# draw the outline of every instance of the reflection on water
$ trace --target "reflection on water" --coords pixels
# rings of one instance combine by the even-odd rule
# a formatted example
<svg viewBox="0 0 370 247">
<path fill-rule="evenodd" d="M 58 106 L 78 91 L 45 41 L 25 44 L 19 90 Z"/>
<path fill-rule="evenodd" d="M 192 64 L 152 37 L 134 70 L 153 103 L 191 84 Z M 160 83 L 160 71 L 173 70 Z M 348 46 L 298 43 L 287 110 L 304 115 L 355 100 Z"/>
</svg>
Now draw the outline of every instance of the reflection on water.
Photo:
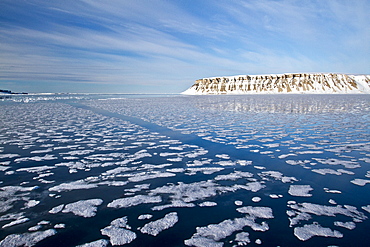
<svg viewBox="0 0 370 247">
<path fill-rule="evenodd" d="M 286 95 L 256 95 L 254 96 L 246 95 L 244 96 L 218 96 L 204 97 L 202 102 L 196 104 L 197 108 L 217 111 L 248 112 L 283 113 L 298 113 L 302 114 L 311 113 L 329 113 L 352 112 L 357 112 L 370 111 L 370 95 Z"/>
</svg>

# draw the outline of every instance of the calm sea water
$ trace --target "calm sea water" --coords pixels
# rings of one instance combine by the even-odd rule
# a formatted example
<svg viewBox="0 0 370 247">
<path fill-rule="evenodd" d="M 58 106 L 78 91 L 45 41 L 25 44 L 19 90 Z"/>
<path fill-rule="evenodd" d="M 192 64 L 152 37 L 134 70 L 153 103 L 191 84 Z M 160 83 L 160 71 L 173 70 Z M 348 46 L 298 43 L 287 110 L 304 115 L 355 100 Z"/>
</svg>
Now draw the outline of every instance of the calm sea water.
<svg viewBox="0 0 370 247">
<path fill-rule="evenodd" d="M 263 95 L 223 96 L 145 95 L 111 95 L 67 94 L 63 95 L 18 95 L 0 98 L 0 246 L 238 246 L 366 246 L 370 241 L 369 233 L 370 227 L 370 95 Z"/>
</svg>

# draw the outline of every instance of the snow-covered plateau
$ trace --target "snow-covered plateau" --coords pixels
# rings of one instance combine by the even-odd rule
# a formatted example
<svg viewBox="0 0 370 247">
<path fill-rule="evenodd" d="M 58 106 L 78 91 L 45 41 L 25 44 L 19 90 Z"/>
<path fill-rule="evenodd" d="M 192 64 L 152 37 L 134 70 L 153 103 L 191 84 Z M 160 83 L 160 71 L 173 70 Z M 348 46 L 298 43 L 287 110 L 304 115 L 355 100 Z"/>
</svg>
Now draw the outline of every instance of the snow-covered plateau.
<svg viewBox="0 0 370 247">
<path fill-rule="evenodd" d="M 181 94 L 193 95 L 222 94 L 271 94 L 282 93 L 297 94 L 301 93 L 310 94 L 330 94 L 334 93 L 339 94 L 354 94 L 361 93 L 370 94 L 370 75 L 353 75 L 329 73 L 293 73 L 289 74 L 254 75 L 244 75 L 221 77 L 215 77 L 199 79 L 188 89 Z"/>
</svg>

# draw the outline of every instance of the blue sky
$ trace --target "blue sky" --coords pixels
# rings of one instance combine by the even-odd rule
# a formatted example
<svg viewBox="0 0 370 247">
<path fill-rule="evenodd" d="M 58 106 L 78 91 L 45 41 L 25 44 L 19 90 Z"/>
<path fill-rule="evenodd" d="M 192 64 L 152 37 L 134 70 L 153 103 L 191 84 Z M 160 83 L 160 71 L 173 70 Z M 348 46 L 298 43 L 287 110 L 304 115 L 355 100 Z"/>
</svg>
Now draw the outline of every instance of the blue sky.
<svg viewBox="0 0 370 247">
<path fill-rule="evenodd" d="M 111 0 L 107 1 L 87 0 L 0 0 L 0 88 L 14 91 L 41 92 L 96 92 L 119 93 L 179 93 L 191 86 L 196 79 L 214 76 L 300 72 L 329 72 L 355 74 L 370 74 L 370 1 L 366 0 L 304 0 L 243 0 L 216 1 L 212 0 Z"/>
</svg>

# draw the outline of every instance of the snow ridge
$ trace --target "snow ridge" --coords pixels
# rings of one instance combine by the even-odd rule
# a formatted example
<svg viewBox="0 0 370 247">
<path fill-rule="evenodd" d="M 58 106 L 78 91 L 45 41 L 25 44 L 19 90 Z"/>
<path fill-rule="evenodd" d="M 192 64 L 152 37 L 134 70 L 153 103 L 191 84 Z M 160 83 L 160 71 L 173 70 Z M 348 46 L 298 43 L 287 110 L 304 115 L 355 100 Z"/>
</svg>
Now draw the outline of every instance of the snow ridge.
<svg viewBox="0 0 370 247">
<path fill-rule="evenodd" d="M 295 94 L 299 93 L 312 94 L 330 94 L 334 93 L 341 94 L 346 94 L 363 93 L 370 94 L 370 75 L 353 75 L 329 73 L 325 74 L 321 73 L 294 73 L 290 74 L 253 75 L 245 75 L 222 77 L 215 77 L 199 79 L 188 89 L 181 94 L 195 95 L 218 94 L 269 94 L 286 93 Z"/>
</svg>

